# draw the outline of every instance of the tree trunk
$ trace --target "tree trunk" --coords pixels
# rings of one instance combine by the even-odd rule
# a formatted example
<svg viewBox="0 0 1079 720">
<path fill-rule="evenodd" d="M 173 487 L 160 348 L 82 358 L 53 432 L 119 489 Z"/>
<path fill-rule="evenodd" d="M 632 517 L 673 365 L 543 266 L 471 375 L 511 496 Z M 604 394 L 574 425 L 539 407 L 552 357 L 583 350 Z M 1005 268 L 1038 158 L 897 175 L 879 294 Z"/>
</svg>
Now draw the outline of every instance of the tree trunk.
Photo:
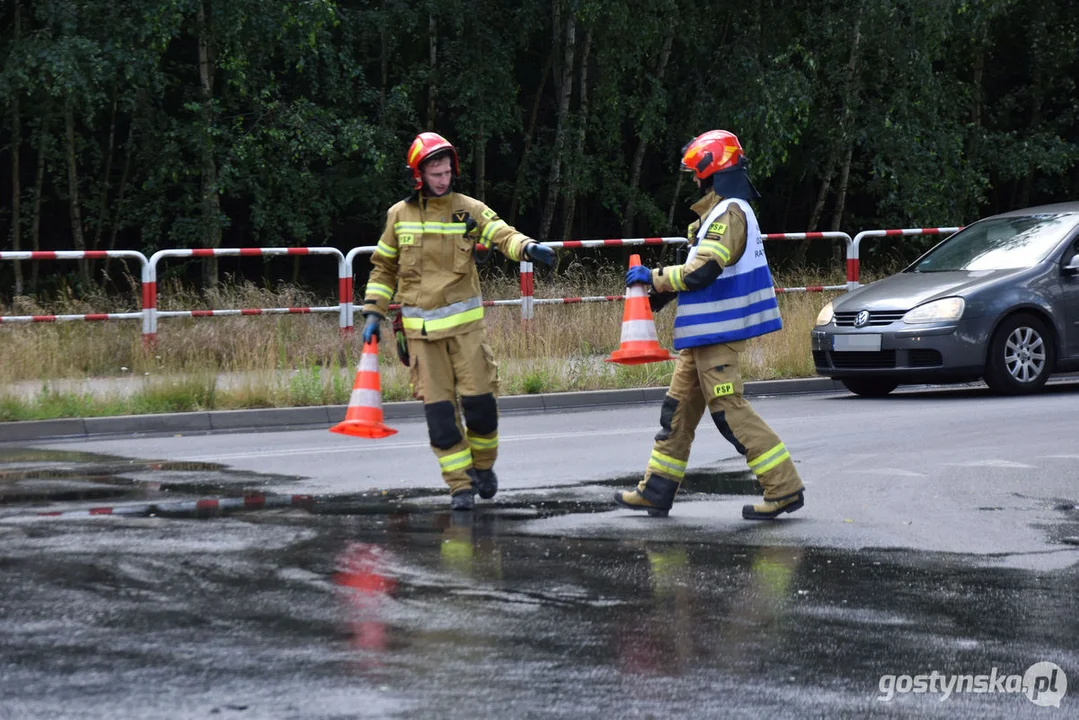
<svg viewBox="0 0 1079 720">
<path fill-rule="evenodd" d="M 437 108 L 436 65 L 437 59 L 437 23 L 433 10 L 429 10 L 428 26 L 429 34 L 429 61 L 430 65 L 428 105 L 427 112 L 427 127 L 429 131 L 435 131 Z"/>
<path fill-rule="evenodd" d="M 118 89 L 114 89 L 114 97 L 111 110 L 110 122 L 104 168 L 101 180 L 101 191 L 99 196 L 97 225 L 92 242 L 91 249 L 96 250 L 100 248 L 100 242 L 106 223 L 109 179 L 111 177 L 115 138 Z"/>
<path fill-rule="evenodd" d="M 81 251 L 86 250 L 85 240 L 83 232 L 78 180 L 73 101 L 69 96 L 65 103 L 65 130 L 66 144 L 65 151 L 67 166 L 69 201 L 69 211 L 74 249 Z M 84 286 L 88 286 L 89 282 L 87 264 L 85 260 L 79 262 L 80 276 Z"/>
<path fill-rule="evenodd" d="M 485 157 L 487 138 L 485 136 L 475 142 L 474 157 L 474 168 L 475 178 L 474 189 L 475 197 L 481 201 L 485 201 Z"/>
<path fill-rule="evenodd" d="M 812 232 L 816 231 L 825 206 L 835 172 L 835 166 L 838 160 L 836 151 L 834 148 L 830 153 L 827 163 L 826 169 L 816 202 L 811 213 L 807 227 L 807 231 Z"/>
<path fill-rule="evenodd" d="M 587 133 L 588 113 L 588 65 L 593 33 L 591 27 L 587 32 L 582 52 L 579 89 L 579 122 L 575 151 L 573 155 L 572 176 L 571 181 L 568 185 L 565 199 L 564 218 L 561 239 L 566 240 L 570 239 L 577 196 L 577 187 L 580 174 L 580 164 L 584 155 L 585 142 Z"/>
<path fill-rule="evenodd" d="M 43 189 L 47 154 L 46 141 L 50 117 L 46 116 L 42 122 L 38 147 L 38 154 L 35 178 L 34 206 L 31 230 L 31 250 L 40 251 L 40 232 Z M 31 265 L 31 271 L 30 286 L 31 292 L 36 292 L 38 283 L 39 267 L 38 261 L 33 261 Z"/>
<path fill-rule="evenodd" d="M 848 189 L 850 170 L 854 146 L 853 140 L 847 142 L 848 144 L 843 164 L 840 173 L 839 185 L 837 191 L 836 203 L 833 214 L 831 226 L 831 231 L 838 231 L 841 225 L 843 216 L 845 209 L 845 201 Z"/>
<path fill-rule="evenodd" d="M 201 188 L 202 198 L 203 244 L 206 248 L 219 248 L 221 244 L 220 204 L 213 144 L 209 134 L 209 128 L 213 121 L 210 104 L 213 98 L 214 62 L 210 45 L 210 32 L 205 9 L 205 3 L 200 2 L 197 11 L 197 17 L 199 29 L 198 48 L 200 87 L 200 96 L 206 135 L 203 139 L 201 153 Z M 211 257 L 206 259 L 203 265 L 203 288 L 211 288 L 218 283 L 218 264 L 216 258 Z"/>
<path fill-rule="evenodd" d="M 674 233 L 676 231 L 674 225 L 674 215 L 676 210 L 682 184 L 686 173 L 679 171 L 677 174 L 677 179 L 670 206 L 667 219 L 667 224 L 668 232 Z M 667 265 L 668 251 L 672 246 L 665 245 L 661 247 L 660 256 L 660 265 Z M 677 230 L 677 235 L 681 235 L 685 230 Z"/>
<path fill-rule="evenodd" d="M 566 23 L 560 99 L 557 120 L 556 132 L 549 175 L 547 185 L 547 197 L 541 220 L 539 239 L 548 239 L 556 203 L 561 189 L 561 158 L 565 142 L 566 126 L 573 83 L 573 75 L 575 51 L 575 39 L 576 21 L 575 16 L 571 11 L 567 18 Z"/>
<path fill-rule="evenodd" d="M 12 221 L 11 238 L 13 251 L 17 252 L 21 250 L 21 191 L 20 168 L 21 134 L 20 95 L 17 89 L 13 92 L 12 105 Z M 23 277 L 21 261 L 14 262 L 15 295 L 23 295 Z M 14 39 L 17 44 L 21 39 L 21 3 L 16 0 L 14 22 Z"/>
<path fill-rule="evenodd" d="M 516 175 L 516 180 L 508 218 L 509 224 L 514 225 L 516 221 L 520 198 L 528 157 L 534 137 L 538 118 L 538 114 L 547 78 L 551 71 L 554 57 L 553 48 L 549 53 L 541 75 L 531 110 L 528 126 L 525 134 L 524 143 Z"/>
<path fill-rule="evenodd" d="M 623 236 L 628 237 L 632 232 L 636 209 L 636 193 L 638 188 L 645 155 L 649 142 L 648 134 L 642 133 L 632 162 L 629 186 L 629 197 L 622 227 Z M 675 32 L 671 30 L 665 38 L 662 49 L 652 88 L 661 86 L 672 47 Z"/>
<path fill-rule="evenodd" d="M 115 250 L 116 242 L 120 225 L 123 220 L 123 205 L 125 197 L 126 185 L 129 176 L 134 144 L 135 128 L 134 116 L 132 116 L 125 148 L 124 162 L 118 187 L 115 203 L 116 210 L 112 215 L 112 219 L 107 249 L 110 251 Z M 106 258 L 105 265 L 105 273 L 109 274 L 110 260 Z M 127 273 L 127 265 L 126 261 L 123 265 Z M 139 280 L 141 281 L 141 274 Z"/>
<path fill-rule="evenodd" d="M 850 117 L 852 113 L 852 106 L 857 95 L 856 81 L 859 55 L 860 40 L 861 6 L 859 6 L 859 13 L 854 24 L 853 31 L 851 52 L 846 73 L 842 110 L 840 122 L 840 136 L 845 146 L 845 157 L 840 173 L 839 186 L 837 190 L 836 203 L 833 213 L 831 230 L 838 230 L 845 208 L 845 202 L 849 181 L 849 174 L 854 145 L 854 140 L 850 136 Z"/>
<path fill-rule="evenodd" d="M 380 110 L 379 116 L 381 125 L 385 124 L 387 90 L 389 81 L 388 76 L 389 57 L 388 36 L 387 24 L 383 21 L 380 31 L 380 100 L 379 106 Z M 380 7 L 381 14 L 385 14 L 385 2 L 381 2 Z"/>
</svg>

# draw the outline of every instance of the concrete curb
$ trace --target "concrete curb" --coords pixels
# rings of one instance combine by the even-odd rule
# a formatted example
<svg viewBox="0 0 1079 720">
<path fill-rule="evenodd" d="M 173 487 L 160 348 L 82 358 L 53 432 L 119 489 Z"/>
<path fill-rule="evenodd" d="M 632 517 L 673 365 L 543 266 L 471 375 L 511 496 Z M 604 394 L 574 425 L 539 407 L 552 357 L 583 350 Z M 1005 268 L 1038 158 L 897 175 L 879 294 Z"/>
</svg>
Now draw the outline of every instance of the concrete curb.
<svg viewBox="0 0 1079 720">
<path fill-rule="evenodd" d="M 93 437 L 130 435 L 223 433 L 241 431 L 327 427 L 344 419 L 347 405 L 217 411 L 128 416 L 62 419 L 0 423 L 0 444 L 48 440 L 88 439 Z M 666 387 L 510 396 L 498 399 L 500 412 L 519 414 L 568 411 L 662 402 Z M 822 378 L 746 382 L 744 390 L 745 396 L 758 396 L 843 391 L 840 382 Z M 383 409 L 386 420 L 418 419 L 423 417 L 423 404 L 418 401 L 384 403 Z"/>
</svg>

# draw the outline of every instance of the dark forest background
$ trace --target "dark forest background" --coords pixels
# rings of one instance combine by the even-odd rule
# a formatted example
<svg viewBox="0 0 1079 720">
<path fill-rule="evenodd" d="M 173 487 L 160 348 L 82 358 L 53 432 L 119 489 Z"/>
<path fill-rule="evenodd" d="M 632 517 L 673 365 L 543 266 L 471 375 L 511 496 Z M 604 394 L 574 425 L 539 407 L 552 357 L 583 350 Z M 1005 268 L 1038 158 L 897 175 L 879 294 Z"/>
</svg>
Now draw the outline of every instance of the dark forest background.
<svg viewBox="0 0 1079 720">
<path fill-rule="evenodd" d="M 700 2 L 681 0 L 366 0 L 0 0 L 0 249 L 138 249 L 332 244 L 342 249 L 375 242 L 388 205 L 405 195 L 404 152 L 416 131 L 437 130 L 459 146 L 462 165 L 459 189 L 482 199 L 525 233 L 543 240 L 683 234 L 695 189 L 678 169 L 680 147 L 699 132 L 720 127 L 738 133 L 751 159 L 762 226 L 768 232 L 956 225 L 998 211 L 1079 197 L 1079 4 L 1071 0 L 827 0 Z M 836 248 L 790 244 L 778 261 L 791 267 L 830 258 Z M 0 286 L 21 293 L 36 289 L 26 263 L 1 263 Z M 207 283 L 217 279 L 216 263 L 199 265 Z"/>
</svg>

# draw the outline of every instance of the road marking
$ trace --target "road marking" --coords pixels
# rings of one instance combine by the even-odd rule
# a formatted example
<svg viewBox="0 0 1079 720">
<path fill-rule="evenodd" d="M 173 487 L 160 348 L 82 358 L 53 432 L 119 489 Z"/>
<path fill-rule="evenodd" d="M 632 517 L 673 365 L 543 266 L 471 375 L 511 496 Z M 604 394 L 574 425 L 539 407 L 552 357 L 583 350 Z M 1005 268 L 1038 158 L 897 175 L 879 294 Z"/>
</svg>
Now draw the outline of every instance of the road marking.
<svg viewBox="0 0 1079 720">
<path fill-rule="evenodd" d="M 1036 466 L 1000 459 L 987 459 L 983 460 L 957 463 L 945 463 L 945 465 L 963 467 L 984 467 L 999 468 L 1022 469 L 1034 469 Z"/>
</svg>

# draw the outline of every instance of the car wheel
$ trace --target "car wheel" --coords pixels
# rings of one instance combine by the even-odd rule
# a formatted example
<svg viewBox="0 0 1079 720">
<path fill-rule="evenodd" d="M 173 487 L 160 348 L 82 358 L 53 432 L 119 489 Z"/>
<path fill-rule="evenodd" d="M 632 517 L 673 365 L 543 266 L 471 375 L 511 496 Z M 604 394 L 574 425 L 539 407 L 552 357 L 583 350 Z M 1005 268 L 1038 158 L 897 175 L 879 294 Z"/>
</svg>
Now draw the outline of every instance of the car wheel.
<svg viewBox="0 0 1079 720">
<path fill-rule="evenodd" d="M 1034 316 L 1020 313 L 1006 318 L 997 329 L 990 344 L 984 380 L 994 391 L 1004 394 L 1019 394 L 1037 391 L 1044 386 L 1052 370 L 1053 358 L 1053 340 L 1043 321 Z"/>
<path fill-rule="evenodd" d="M 872 397 L 884 397 L 890 393 L 898 387 L 898 383 L 893 381 L 877 378 L 850 378 L 846 379 L 841 379 L 841 383 L 851 392 L 859 396 Z"/>
</svg>

